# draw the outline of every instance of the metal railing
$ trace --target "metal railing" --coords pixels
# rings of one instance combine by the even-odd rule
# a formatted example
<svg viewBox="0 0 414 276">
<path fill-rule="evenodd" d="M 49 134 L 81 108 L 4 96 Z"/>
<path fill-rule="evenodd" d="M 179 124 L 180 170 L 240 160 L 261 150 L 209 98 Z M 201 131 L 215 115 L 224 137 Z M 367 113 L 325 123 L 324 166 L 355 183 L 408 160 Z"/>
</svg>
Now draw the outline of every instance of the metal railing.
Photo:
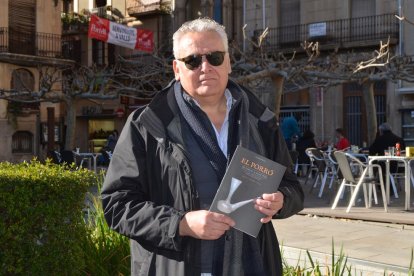
<svg viewBox="0 0 414 276">
<path fill-rule="evenodd" d="M 62 58 L 72 60 L 81 63 L 82 55 L 82 41 L 78 39 L 74 39 L 69 37 L 68 38 L 64 37 L 62 39 Z"/>
<path fill-rule="evenodd" d="M 13 31 L 8 28 L 4 27 L 0 27 L 0 52 L 5 52 L 18 54 L 22 54 L 46 57 L 61 57 L 62 48 L 61 41 L 61 36 L 57 34 L 44 33 L 38 32 L 28 35 L 17 31 Z"/>
<path fill-rule="evenodd" d="M 269 33 L 263 46 L 265 51 L 270 51 L 289 48 L 299 48 L 304 41 L 318 41 L 321 46 L 326 45 L 333 45 L 343 47 L 351 47 L 357 44 L 360 46 L 378 45 L 380 40 L 385 42 L 389 36 L 393 43 L 397 42 L 399 31 L 399 21 L 394 14 L 384 14 L 380 15 L 327 21 L 298 25 L 275 28 L 269 28 Z M 255 30 L 255 36 L 257 37 L 263 30 Z"/>
</svg>

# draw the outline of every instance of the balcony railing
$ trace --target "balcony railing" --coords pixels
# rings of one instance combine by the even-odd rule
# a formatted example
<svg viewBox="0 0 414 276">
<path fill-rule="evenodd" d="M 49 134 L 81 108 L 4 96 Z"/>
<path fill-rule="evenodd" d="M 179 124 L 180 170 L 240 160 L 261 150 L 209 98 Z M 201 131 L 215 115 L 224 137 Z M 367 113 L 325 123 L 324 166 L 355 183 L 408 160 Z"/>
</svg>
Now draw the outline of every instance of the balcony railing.
<svg viewBox="0 0 414 276">
<path fill-rule="evenodd" d="M 311 23 L 302 25 L 298 25 L 275 28 L 270 28 L 264 46 L 264 51 L 268 52 L 278 50 L 291 48 L 296 49 L 301 47 L 300 45 L 305 41 L 318 41 L 321 47 L 331 46 L 343 48 L 362 46 L 370 46 L 379 45 L 379 41 L 385 41 L 390 37 L 392 44 L 397 42 L 399 31 L 399 23 L 394 14 L 384 14 L 382 15 L 327 21 Z M 260 34 L 262 30 L 256 30 L 255 35 Z"/>
<path fill-rule="evenodd" d="M 80 63 L 82 58 L 82 44 L 81 40 L 72 38 L 70 37 L 64 37 L 62 40 L 62 58 L 72 60 L 78 63 Z"/>
<path fill-rule="evenodd" d="M 61 36 L 56 34 L 44 33 L 37 32 L 30 35 L 24 34 L 17 31 L 13 31 L 8 28 L 4 27 L 0 27 L 0 52 L 6 52 L 10 53 L 30 55 L 46 57 L 61 57 Z"/>
</svg>

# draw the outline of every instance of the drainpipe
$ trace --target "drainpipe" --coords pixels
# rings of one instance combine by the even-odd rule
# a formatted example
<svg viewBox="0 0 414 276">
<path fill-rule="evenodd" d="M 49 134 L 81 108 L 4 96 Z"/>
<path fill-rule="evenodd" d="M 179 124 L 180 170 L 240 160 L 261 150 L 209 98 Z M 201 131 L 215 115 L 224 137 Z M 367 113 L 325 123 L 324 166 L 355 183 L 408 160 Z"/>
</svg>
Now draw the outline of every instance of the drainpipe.
<svg viewBox="0 0 414 276">
<path fill-rule="evenodd" d="M 266 5 L 265 7 L 266 3 L 266 0 L 262 0 L 262 15 L 263 19 L 262 17 L 263 31 L 266 27 Z"/>
<path fill-rule="evenodd" d="M 243 27 L 245 26 L 246 22 L 246 0 L 243 0 Z M 247 39 L 243 38 L 243 51 L 245 54 L 246 50 L 246 40 Z"/>
<path fill-rule="evenodd" d="M 398 49 L 398 53 L 401 57 L 404 53 L 404 46 L 403 37 L 404 39 L 403 30 L 404 32 L 403 25 L 403 21 L 401 20 L 399 20 L 399 40 Z M 403 0 L 398 0 L 398 13 L 399 17 L 401 17 L 403 16 L 402 3 Z M 402 87 L 402 81 L 400 80 L 398 80 L 398 89 L 399 91 Z"/>
</svg>

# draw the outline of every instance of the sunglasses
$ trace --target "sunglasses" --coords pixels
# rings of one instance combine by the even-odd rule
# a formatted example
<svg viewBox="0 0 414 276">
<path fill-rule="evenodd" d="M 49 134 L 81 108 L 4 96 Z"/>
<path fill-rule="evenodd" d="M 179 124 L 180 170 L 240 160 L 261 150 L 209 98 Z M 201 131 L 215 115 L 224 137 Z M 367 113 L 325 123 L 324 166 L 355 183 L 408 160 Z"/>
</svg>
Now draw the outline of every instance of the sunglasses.
<svg viewBox="0 0 414 276">
<path fill-rule="evenodd" d="M 213 66 L 219 66 L 223 63 L 226 52 L 220 51 L 217 51 L 202 55 L 198 54 L 194 54 L 177 60 L 184 62 L 186 67 L 190 70 L 194 70 L 198 68 L 201 65 L 202 61 L 202 57 L 205 56 L 208 62 Z"/>
</svg>

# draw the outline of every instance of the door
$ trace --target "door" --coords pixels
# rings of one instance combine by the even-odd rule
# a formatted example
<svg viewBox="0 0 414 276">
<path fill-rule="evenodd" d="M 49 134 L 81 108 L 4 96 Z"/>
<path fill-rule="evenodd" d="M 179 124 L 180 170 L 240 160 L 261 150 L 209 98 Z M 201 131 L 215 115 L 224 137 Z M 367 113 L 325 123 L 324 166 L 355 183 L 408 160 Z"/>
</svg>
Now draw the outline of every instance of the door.
<svg viewBox="0 0 414 276">
<path fill-rule="evenodd" d="M 362 94 L 362 86 L 357 83 L 348 83 L 343 85 L 343 116 L 344 122 L 343 126 L 351 144 L 361 146 L 363 146 L 363 142 L 368 140 L 367 125 L 366 121 L 367 121 L 365 109 L 365 105 Z M 377 121 L 377 126 L 386 121 L 385 115 L 386 113 L 386 84 L 385 80 L 380 82 L 376 82 L 374 86 L 374 93 Z"/>
</svg>

